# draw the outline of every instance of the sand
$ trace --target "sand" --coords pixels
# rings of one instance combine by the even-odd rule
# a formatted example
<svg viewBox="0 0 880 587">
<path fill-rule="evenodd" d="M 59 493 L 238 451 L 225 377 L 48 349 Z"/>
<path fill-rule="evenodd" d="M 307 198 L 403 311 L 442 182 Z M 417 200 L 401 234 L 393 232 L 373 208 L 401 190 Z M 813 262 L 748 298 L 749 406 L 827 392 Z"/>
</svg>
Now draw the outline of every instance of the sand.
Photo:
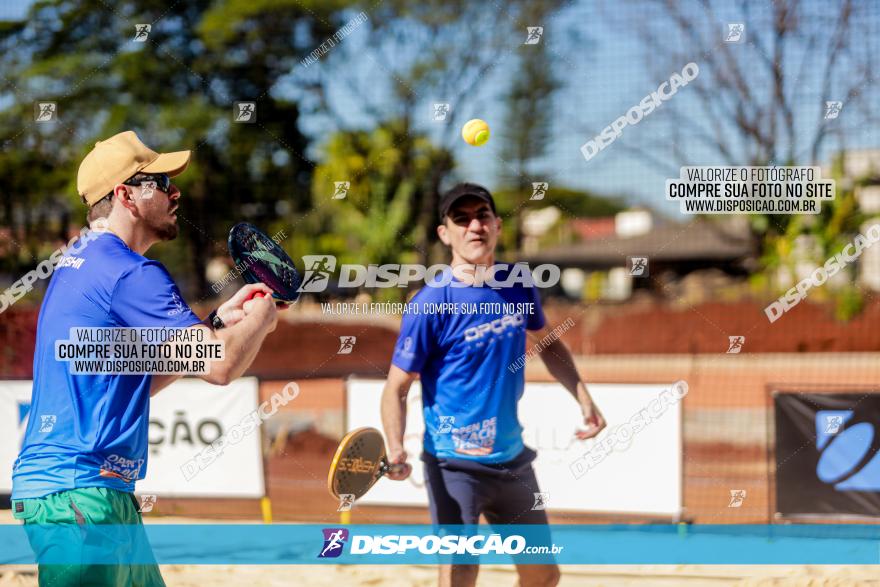
<svg viewBox="0 0 880 587">
<path fill-rule="evenodd" d="M 604 567 L 586 566 L 563 568 L 562 587 L 584 586 L 635 587 L 715 586 L 728 585 L 742 587 L 796 586 L 827 587 L 840 587 L 852 585 L 880 585 L 880 569 L 868 566 L 835 567 L 825 566 L 795 567 L 767 566 L 651 566 Z M 428 566 L 381 566 L 377 565 L 297 566 L 163 565 L 161 570 L 168 587 L 229 587 L 245 585 L 249 587 L 286 587 L 290 585 L 306 585 L 317 587 L 367 586 L 408 587 L 429 587 L 436 583 L 436 569 Z M 0 587 L 34 587 L 38 585 L 35 566 L 9 566 L 0 568 Z M 481 569 L 478 586 L 514 586 L 516 578 L 513 568 L 492 567 Z"/>
</svg>

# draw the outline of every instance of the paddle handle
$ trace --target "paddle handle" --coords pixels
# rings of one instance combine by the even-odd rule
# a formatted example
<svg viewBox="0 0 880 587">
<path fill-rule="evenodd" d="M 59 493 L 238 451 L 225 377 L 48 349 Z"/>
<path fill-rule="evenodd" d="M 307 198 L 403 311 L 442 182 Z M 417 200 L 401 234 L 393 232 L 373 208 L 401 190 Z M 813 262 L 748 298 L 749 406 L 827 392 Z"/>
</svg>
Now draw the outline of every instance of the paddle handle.
<svg viewBox="0 0 880 587">
<path fill-rule="evenodd" d="M 249 296 L 245 301 L 249 301 L 255 298 L 269 297 L 269 294 L 260 291 L 256 291 Z M 290 302 L 286 302 L 275 300 L 276 306 L 288 307 L 284 305 Z"/>
<path fill-rule="evenodd" d="M 384 475 L 390 472 L 397 473 L 403 471 L 406 465 L 402 463 L 394 464 L 390 464 L 385 461 L 382 465 L 380 470 L 380 474 Z"/>
</svg>

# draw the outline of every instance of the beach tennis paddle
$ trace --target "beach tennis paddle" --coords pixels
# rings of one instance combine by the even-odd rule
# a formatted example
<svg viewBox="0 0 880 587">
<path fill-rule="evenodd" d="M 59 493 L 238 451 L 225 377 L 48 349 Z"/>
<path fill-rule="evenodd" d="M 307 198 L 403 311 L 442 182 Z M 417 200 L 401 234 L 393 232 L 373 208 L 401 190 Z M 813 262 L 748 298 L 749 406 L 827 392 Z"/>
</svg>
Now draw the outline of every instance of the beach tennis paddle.
<svg viewBox="0 0 880 587">
<path fill-rule="evenodd" d="M 332 496 L 338 499 L 345 495 L 353 495 L 355 499 L 359 499 L 383 476 L 390 471 L 402 470 L 405 466 L 401 464 L 390 465 L 387 461 L 384 438 L 379 430 L 369 427 L 362 427 L 349 432 L 341 441 L 331 464 L 328 477 L 328 488 Z"/>
<path fill-rule="evenodd" d="M 278 304 L 291 304 L 297 300 L 302 279 L 291 258 L 275 241 L 253 225 L 242 221 L 231 228 L 228 238 L 228 249 L 233 261 L 242 272 L 243 279 L 248 283 L 263 283 L 273 290 L 273 297 Z M 263 297 L 262 292 L 256 292 L 250 297 Z"/>
</svg>

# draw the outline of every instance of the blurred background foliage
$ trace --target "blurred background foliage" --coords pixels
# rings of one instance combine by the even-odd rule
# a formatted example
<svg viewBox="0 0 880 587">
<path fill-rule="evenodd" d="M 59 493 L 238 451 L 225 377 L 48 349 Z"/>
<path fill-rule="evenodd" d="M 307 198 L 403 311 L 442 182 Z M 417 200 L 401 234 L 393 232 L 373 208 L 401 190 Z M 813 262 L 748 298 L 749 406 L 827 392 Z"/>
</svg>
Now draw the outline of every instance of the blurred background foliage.
<svg viewBox="0 0 880 587">
<path fill-rule="evenodd" d="M 564 135 L 593 136 L 612 120 L 592 103 L 577 108 L 577 117 L 568 116 L 559 95 L 571 87 L 603 90 L 602 76 L 583 82 L 573 72 L 602 45 L 578 20 L 565 17 L 572 4 L 546 0 L 511 0 L 488 8 L 485 0 L 200 0 L 171 3 L 157 0 L 36 0 L 22 20 L 0 22 L 3 65 L 0 98 L 0 231 L 0 272 L 11 277 L 27 271 L 65 240 L 70 228 L 84 225 L 85 210 L 74 190 L 78 163 L 96 141 L 132 128 L 155 150 L 193 149 L 191 168 L 177 181 L 184 195 L 179 215 L 181 237 L 149 252 L 164 261 L 193 301 L 211 296 L 208 272 L 211 259 L 225 258 L 227 229 L 241 219 L 289 236 L 282 245 L 295 257 L 319 253 L 336 255 L 342 263 L 442 262 L 448 254 L 436 239 L 436 207 L 441 190 L 468 177 L 461 164 L 474 153 L 461 143 L 460 128 L 468 118 L 492 116 L 493 143 L 497 146 L 493 187 L 504 222 L 501 257 L 512 260 L 522 248 L 522 217 L 530 209 L 556 205 L 566 219 L 611 216 L 626 207 L 631 193 L 614 198 L 573 188 L 553 147 Z M 702 58 L 699 82 L 639 128 L 640 140 L 615 143 L 615 154 L 632 154 L 632 175 L 651 165 L 673 178 L 684 164 L 816 165 L 833 138 L 843 144 L 849 130 L 825 124 L 801 125 L 798 110 L 808 89 L 816 106 L 833 97 L 845 98 L 855 126 L 875 123 L 873 60 L 878 36 L 859 32 L 877 23 L 858 3 L 805 5 L 781 0 L 754 10 L 747 51 L 718 45 L 719 2 L 635 0 L 625 3 L 596 2 L 595 17 L 626 31 L 633 58 L 643 53 L 648 80 L 663 80 L 698 54 Z M 797 274 L 797 263 L 820 263 L 848 243 L 861 221 L 853 185 L 843 185 L 818 216 L 751 216 L 751 229 L 761 247 L 752 282 L 757 289 L 778 292 Z M 364 10 L 369 19 L 312 64 L 304 59 Z M 859 293 L 854 286 L 816 294 L 838 296 L 839 316 L 848 317 L 860 309 Z M 58 102 L 58 123 L 35 124 L 32 109 L 39 100 Z M 233 123 L 233 102 L 257 102 L 256 124 Z M 553 41 L 524 46 L 526 26 L 542 25 L 553 31 Z M 454 105 L 443 125 L 430 123 L 428 107 L 438 101 Z M 536 177 L 552 186 L 540 203 L 529 200 Z M 133 42 L 136 23 L 153 23 L 147 42 Z M 336 181 L 350 183 L 345 199 L 334 199 Z M 623 113 L 629 103 L 613 105 L 613 112 Z M 664 43 L 670 36 L 687 42 Z"/>
<path fill-rule="evenodd" d="M 107 4 L 100 0 L 93 2 L 44 1 L 35 3 L 25 21 L 5 25 L 0 38 L 0 49 L 4 53 L 6 86 L 5 106 L 0 113 L 0 133 L 6 138 L 0 164 L 1 224 L 23 240 L 23 255 L 3 258 L 5 270 L 15 272 L 33 264 L 42 242 L 53 245 L 53 236 L 61 237 L 69 223 L 84 223 L 84 208 L 76 194 L 75 179 L 79 161 L 96 141 L 126 129 L 135 129 L 154 150 L 194 149 L 191 167 L 178 181 L 186 201 L 180 216 L 181 238 L 160 251 L 170 268 L 186 275 L 189 292 L 202 296 L 209 290 L 204 271 L 210 256 L 224 252 L 225 235 L 234 220 L 246 217 L 259 224 L 277 218 L 277 202 L 285 201 L 283 218 L 308 210 L 312 164 L 301 157 L 308 144 L 298 128 L 299 106 L 270 91 L 314 45 L 339 27 L 344 3 L 235 0 L 220 2 L 162 2 L 140 1 Z M 257 101 L 260 132 L 254 132 L 253 125 L 231 124 L 232 101 Z M 43 125 L 21 123 L 33 120 L 33 102 L 40 99 L 58 101 L 58 122 Z M 154 26 L 146 43 L 134 43 L 134 24 L 153 22 L 159 14 L 163 26 Z"/>
<path fill-rule="evenodd" d="M 319 252 L 337 255 L 342 262 L 426 262 L 444 257 L 435 236 L 437 195 L 451 180 L 457 164 L 448 144 L 456 139 L 460 119 L 450 120 L 442 141 L 433 140 L 413 123 L 426 113 L 415 111 L 425 95 L 464 96 L 509 47 L 513 24 L 488 27 L 476 20 L 484 9 L 480 1 L 385 2 L 378 6 L 350 1 L 221 0 L 172 3 L 144 0 L 122 2 L 45 0 L 34 3 L 22 22 L 3 22 L 0 32 L 5 88 L 0 105 L 0 136 L 4 137 L 0 168 L 0 221 L 13 245 L 0 255 L 3 272 L 23 273 L 62 242 L 70 226 L 84 224 L 85 209 L 75 192 L 78 163 L 96 141 L 132 128 L 155 150 L 193 149 L 192 165 L 177 181 L 184 195 L 180 215 L 181 237 L 150 252 L 168 264 L 190 294 L 205 298 L 210 290 L 205 270 L 211 257 L 225 256 L 225 234 L 233 223 L 245 218 L 272 233 L 284 228 L 290 239 L 285 245 L 295 256 Z M 314 66 L 311 73 L 301 60 L 364 9 L 371 9 L 368 58 L 380 64 L 390 81 L 391 99 L 362 104 L 369 115 L 356 125 L 342 123 L 311 141 L 300 129 L 301 102 L 331 118 L 338 115 L 327 96 L 326 70 Z M 500 198 L 507 213 L 519 214 L 515 202 L 528 196 L 524 174 L 530 160 L 543 155 L 542 119 L 527 114 L 558 90 L 543 57 L 522 70 L 522 78 L 512 80 L 508 119 L 531 118 L 512 139 L 511 163 Z M 58 102 L 58 123 L 34 125 L 32 107 L 38 99 Z M 233 101 L 256 101 L 257 124 L 233 124 Z M 553 11 L 555 2 L 515 1 L 506 9 L 544 16 Z M 349 74 L 341 53 L 324 57 L 331 73 Z M 145 43 L 134 43 L 134 23 L 155 23 Z M 347 200 L 332 200 L 334 181 L 350 181 Z M 375 88 L 376 78 L 355 78 L 352 87 Z M 586 210 L 574 192 L 566 192 L 572 208 Z M 516 246 L 516 221 L 504 241 Z"/>
</svg>

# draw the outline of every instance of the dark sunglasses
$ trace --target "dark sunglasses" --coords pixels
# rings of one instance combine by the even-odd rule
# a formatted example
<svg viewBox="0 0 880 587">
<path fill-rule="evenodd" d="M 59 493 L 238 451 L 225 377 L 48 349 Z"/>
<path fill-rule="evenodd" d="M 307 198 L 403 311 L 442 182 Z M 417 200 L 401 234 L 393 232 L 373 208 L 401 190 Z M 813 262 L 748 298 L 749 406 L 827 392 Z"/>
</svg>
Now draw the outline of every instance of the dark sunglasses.
<svg viewBox="0 0 880 587">
<path fill-rule="evenodd" d="M 448 213 L 448 216 L 452 223 L 461 226 L 468 226 L 474 217 L 482 221 L 488 221 L 495 215 L 493 211 L 487 207 L 482 207 L 472 214 L 453 210 Z"/>
<path fill-rule="evenodd" d="M 166 193 L 169 191 L 171 183 L 171 178 L 166 174 L 144 174 L 138 173 L 127 180 L 122 184 L 136 187 L 140 187 L 143 183 L 150 182 L 155 182 L 156 186 L 156 189 Z"/>
</svg>

